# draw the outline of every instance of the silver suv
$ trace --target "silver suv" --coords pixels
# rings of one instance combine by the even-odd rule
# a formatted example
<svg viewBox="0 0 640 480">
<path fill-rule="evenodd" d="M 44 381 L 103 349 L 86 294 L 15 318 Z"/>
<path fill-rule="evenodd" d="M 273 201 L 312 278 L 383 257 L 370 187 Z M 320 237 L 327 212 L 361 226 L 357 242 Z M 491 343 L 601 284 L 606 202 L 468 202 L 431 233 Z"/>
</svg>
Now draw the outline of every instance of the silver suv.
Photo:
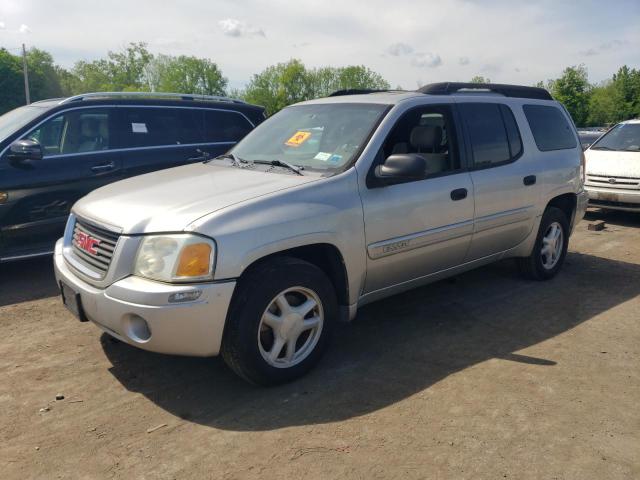
<svg viewBox="0 0 640 480">
<path fill-rule="evenodd" d="M 542 89 L 516 86 L 443 83 L 429 85 L 415 92 L 343 92 L 286 108 L 259 126 L 227 154 L 210 161 L 139 176 L 98 189 L 74 204 L 64 237 L 55 246 L 55 268 L 64 303 L 80 320 L 91 321 L 114 338 L 154 352 L 199 356 L 222 355 L 229 366 L 248 381 L 271 385 L 298 377 L 316 364 L 327 345 L 335 321 L 354 319 L 358 306 L 507 257 L 515 257 L 527 278 L 550 280 L 562 266 L 571 230 L 584 214 L 587 198 L 583 188 L 584 163 L 577 133 L 567 112 Z"/>
</svg>

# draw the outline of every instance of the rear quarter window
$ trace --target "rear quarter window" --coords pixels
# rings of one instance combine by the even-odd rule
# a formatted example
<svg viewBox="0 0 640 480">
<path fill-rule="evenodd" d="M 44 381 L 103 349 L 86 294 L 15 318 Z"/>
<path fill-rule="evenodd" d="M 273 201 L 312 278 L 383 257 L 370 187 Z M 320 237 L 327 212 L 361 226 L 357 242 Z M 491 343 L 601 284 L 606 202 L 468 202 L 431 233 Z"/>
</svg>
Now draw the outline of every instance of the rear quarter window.
<svg viewBox="0 0 640 480">
<path fill-rule="evenodd" d="M 204 110 L 204 134 L 205 142 L 209 143 L 222 142 L 237 142 L 254 128 L 243 115 L 235 111 L 211 110 Z"/>
<path fill-rule="evenodd" d="M 565 115 L 557 107 L 541 105 L 524 105 L 523 109 L 535 140 L 537 146 L 540 151 L 549 151 L 567 149 L 574 149 L 577 145 L 575 135 Z"/>
</svg>

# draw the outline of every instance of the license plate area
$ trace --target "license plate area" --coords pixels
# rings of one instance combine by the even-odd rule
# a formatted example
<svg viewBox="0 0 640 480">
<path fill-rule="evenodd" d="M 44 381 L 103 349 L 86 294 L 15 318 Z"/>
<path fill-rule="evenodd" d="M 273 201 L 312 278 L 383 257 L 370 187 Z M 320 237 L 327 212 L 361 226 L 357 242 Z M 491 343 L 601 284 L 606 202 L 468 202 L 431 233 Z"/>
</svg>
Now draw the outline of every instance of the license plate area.
<svg viewBox="0 0 640 480">
<path fill-rule="evenodd" d="M 74 290 L 63 282 L 60 282 L 60 289 L 63 303 L 68 310 L 77 318 L 82 322 L 88 321 L 84 312 L 82 308 L 81 295 Z"/>
</svg>

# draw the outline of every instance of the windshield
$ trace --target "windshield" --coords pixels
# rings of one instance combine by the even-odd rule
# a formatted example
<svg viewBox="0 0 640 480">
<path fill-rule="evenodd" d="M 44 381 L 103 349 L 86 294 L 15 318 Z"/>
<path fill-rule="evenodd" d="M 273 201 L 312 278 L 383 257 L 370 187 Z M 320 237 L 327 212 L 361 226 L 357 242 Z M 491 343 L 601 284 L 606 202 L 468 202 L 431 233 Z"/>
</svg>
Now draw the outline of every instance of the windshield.
<svg viewBox="0 0 640 480">
<path fill-rule="evenodd" d="M 375 104 L 360 104 L 334 103 L 293 106 L 285 109 L 270 118 L 250 133 L 233 149 L 233 153 L 240 159 L 248 161 L 266 161 L 280 160 L 305 169 L 322 170 L 338 169 L 348 164 L 361 149 L 387 106 Z"/>
<path fill-rule="evenodd" d="M 640 152 L 640 123 L 617 124 L 590 148 L 593 150 L 605 150 L 628 151 Z"/>
<path fill-rule="evenodd" d="M 8 137 L 26 124 L 40 115 L 43 111 L 42 107 L 24 106 L 10 111 L 1 116 L 0 117 L 0 142 L 4 141 Z"/>
</svg>

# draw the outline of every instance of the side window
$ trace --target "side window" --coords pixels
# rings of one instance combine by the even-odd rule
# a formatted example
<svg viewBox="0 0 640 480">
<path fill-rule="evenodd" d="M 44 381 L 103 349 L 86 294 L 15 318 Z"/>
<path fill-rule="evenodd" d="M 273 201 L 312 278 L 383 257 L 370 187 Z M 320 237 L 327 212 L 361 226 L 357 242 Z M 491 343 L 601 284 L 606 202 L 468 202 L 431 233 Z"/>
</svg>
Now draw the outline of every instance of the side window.
<svg viewBox="0 0 640 480">
<path fill-rule="evenodd" d="M 35 130 L 29 133 L 26 137 L 39 142 L 46 157 L 68 154 L 92 152 L 110 149 L 111 137 L 111 109 L 103 108 L 95 109 L 80 109 L 68 111 L 48 120 Z"/>
<path fill-rule="evenodd" d="M 511 159 L 518 157 L 522 152 L 523 146 L 518 126 L 512 111 L 508 106 L 502 104 L 500 107 L 509 143 L 510 155 Z"/>
<path fill-rule="evenodd" d="M 566 149 L 574 149 L 577 145 L 575 135 L 564 114 L 557 107 L 540 105 L 524 105 L 523 109 L 532 132 L 537 146 L 540 151 L 548 151 Z"/>
<path fill-rule="evenodd" d="M 140 107 L 123 108 L 123 123 L 120 127 L 122 132 L 124 148 L 176 145 L 202 143 L 201 125 L 198 121 L 198 111 L 186 108 Z"/>
<path fill-rule="evenodd" d="M 475 168 L 483 168 L 505 164 L 516 158 L 522 152 L 522 144 L 516 122 L 510 109 L 504 105 L 489 103 L 464 103 L 459 106 L 469 134 L 473 155 L 473 164 Z"/>
<path fill-rule="evenodd" d="M 437 175 L 455 171 L 460 169 L 460 161 L 458 153 L 452 113 L 448 106 L 431 106 L 411 110 L 403 115 L 398 121 L 386 139 L 381 152 L 381 161 L 393 154 L 416 153 L 422 156 L 426 162 L 425 176 Z"/>
<path fill-rule="evenodd" d="M 205 142 L 209 143 L 220 142 L 236 142 L 243 138 L 248 133 L 253 129 L 252 125 L 239 113 L 232 111 L 210 110 L 204 110 L 204 122 Z"/>
</svg>

